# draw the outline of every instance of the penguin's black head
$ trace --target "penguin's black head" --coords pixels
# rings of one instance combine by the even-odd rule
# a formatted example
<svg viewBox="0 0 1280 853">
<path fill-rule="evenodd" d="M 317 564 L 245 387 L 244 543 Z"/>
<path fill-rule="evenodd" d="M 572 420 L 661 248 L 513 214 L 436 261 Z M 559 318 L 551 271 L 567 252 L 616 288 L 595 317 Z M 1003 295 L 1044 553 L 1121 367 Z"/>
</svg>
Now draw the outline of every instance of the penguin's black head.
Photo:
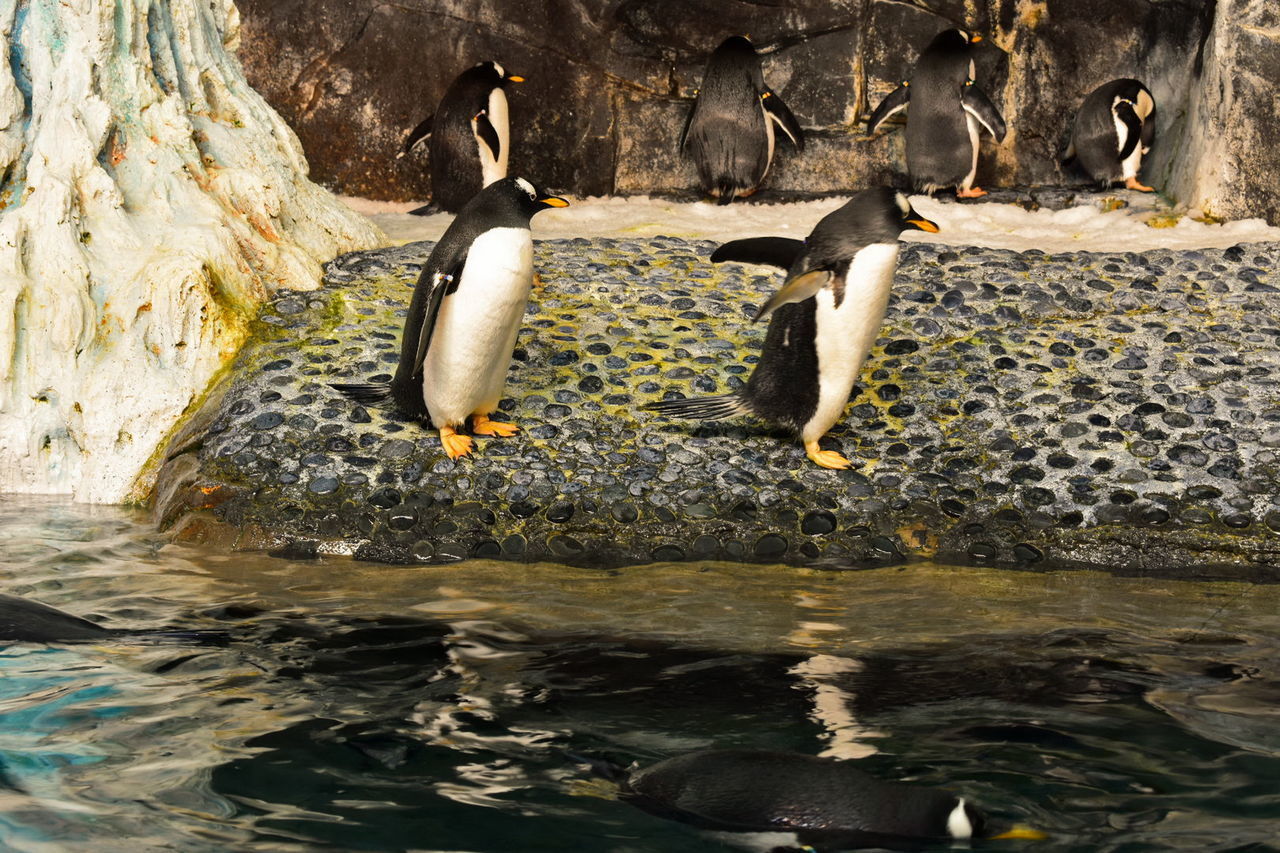
<svg viewBox="0 0 1280 853">
<path fill-rule="evenodd" d="M 744 36 L 731 36 L 722 41 L 717 48 L 717 52 L 729 52 L 748 53 L 755 56 L 755 48 L 749 39 Z"/>
<path fill-rule="evenodd" d="M 933 40 L 930 45 L 931 50 L 941 49 L 950 51 L 955 50 L 963 50 L 983 40 L 980 35 L 958 28 L 952 28 L 940 32 Z"/>
<path fill-rule="evenodd" d="M 908 230 L 919 230 L 931 233 L 936 233 L 940 230 L 937 224 L 925 218 L 915 211 L 905 194 L 901 192 L 888 190 L 892 195 L 892 208 L 891 215 L 896 215 L 897 229 L 898 233 Z"/>
<path fill-rule="evenodd" d="M 507 185 L 509 194 L 522 212 L 531 217 L 538 212 L 550 208 L 568 207 L 569 202 L 544 190 L 537 187 L 529 181 L 520 177 L 509 177 L 495 183 Z"/>
<path fill-rule="evenodd" d="M 509 82 L 519 83 L 524 82 L 525 77 L 508 74 L 501 64 L 492 60 L 488 60 L 477 64 L 476 68 L 485 70 L 486 76 L 491 78 L 492 85 L 496 87 L 503 87 Z"/>
</svg>

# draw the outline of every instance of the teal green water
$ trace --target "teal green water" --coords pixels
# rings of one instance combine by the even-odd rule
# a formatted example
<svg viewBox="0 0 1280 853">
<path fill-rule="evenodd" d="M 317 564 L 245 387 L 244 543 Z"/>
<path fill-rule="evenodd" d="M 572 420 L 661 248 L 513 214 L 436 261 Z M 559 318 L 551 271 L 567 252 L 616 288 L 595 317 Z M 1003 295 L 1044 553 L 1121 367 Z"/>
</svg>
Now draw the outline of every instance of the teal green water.
<svg viewBox="0 0 1280 853">
<path fill-rule="evenodd" d="M 727 564 L 651 566 L 613 572 L 476 562 L 434 567 L 367 566 L 339 558 L 299 562 L 170 546 L 138 514 L 42 499 L 0 498 L 0 592 L 27 596 L 119 629 L 177 627 L 225 633 L 226 644 L 129 639 L 62 647 L 14 644 L 0 649 L 0 849 L 21 851 L 214 850 L 677 851 L 733 849 L 693 828 L 639 812 L 565 757 L 566 751 L 641 764 L 702 747 L 750 746 L 848 757 L 878 776 L 949 787 L 1002 818 L 1030 823 L 1050 834 L 1041 842 L 985 842 L 981 849 L 1057 851 L 1267 851 L 1280 849 L 1280 689 L 1278 587 L 1123 579 L 1086 572 L 1038 574 L 923 565 L 846 574 Z"/>
</svg>

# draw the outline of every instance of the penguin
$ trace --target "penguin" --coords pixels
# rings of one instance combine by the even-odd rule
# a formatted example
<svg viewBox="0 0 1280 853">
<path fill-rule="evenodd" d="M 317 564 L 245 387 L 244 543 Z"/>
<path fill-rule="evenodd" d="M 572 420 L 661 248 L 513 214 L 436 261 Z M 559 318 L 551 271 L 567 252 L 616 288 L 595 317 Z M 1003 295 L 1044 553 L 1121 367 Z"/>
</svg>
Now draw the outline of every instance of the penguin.
<svg viewBox="0 0 1280 853">
<path fill-rule="evenodd" d="M 1040 831 L 1019 824 L 995 835 L 987 816 L 965 798 L 940 789 L 881 780 L 860 769 L 852 762 L 789 752 L 753 749 L 711 749 L 670 758 L 644 768 L 625 768 L 592 759 L 573 757 L 619 785 L 619 798 L 651 814 L 692 824 L 704 829 L 736 833 L 769 833 L 771 842 L 794 848 L 842 849 L 865 846 L 898 847 L 913 841 L 965 842 L 983 838 L 1045 838 Z"/>
<path fill-rule="evenodd" d="M 936 224 L 920 216 L 902 193 L 884 187 L 865 190 L 819 221 L 805 241 L 782 238 L 761 238 L 731 241 L 714 250 L 711 262 L 735 261 L 775 265 L 788 271 L 782 287 L 757 311 L 756 320 L 772 316 L 758 363 L 744 387 L 728 395 L 689 399 L 668 399 L 643 407 L 674 417 L 711 420 L 747 413 L 800 434 L 808 458 L 823 468 L 846 469 L 852 463 L 836 451 L 819 449 L 819 439 L 839 420 L 884 317 L 897 260 L 900 233 L 905 230 L 939 231 Z"/>
<path fill-rule="evenodd" d="M 501 64 L 491 60 L 482 62 L 461 73 L 448 87 L 436 111 L 411 131 L 399 156 L 403 156 L 426 142 L 428 147 L 434 205 L 448 212 L 458 212 L 480 189 L 507 176 L 510 142 L 507 99 L 504 91 L 506 84 L 524 82 L 524 77 L 508 74 Z M 418 214 L 429 212 L 432 205 L 412 211 Z"/>
<path fill-rule="evenodd" d="M 800 152 L 804 149 L 804 135 L 790 109 L 764 82 L 760 60 L 751 42 L 746 37 L 734 36 L 722 42 L 712 54 L 708 62 L 701 87 L 680 139 L 679 149 L 693 159 L 704 189 L 722 205 L 753 194 L 765 177 L 775 153 L 775 124 Z"/>
<path fill-rule="evenodd" d="M 1155 130 L 1155 101 L 1149 89 L 1137 80 L 1126 78 L 1111 81 L 1097 88 L 1086 97 L 1075 117 L 1070 146 L 1063 162 L 1076 161 L 1096 180 L 1104 185 L 1123 180 L 1127 188 L 1144 192 L 1154 192 L 1154 188 L 1142 184 L 1137 178 L 1143 156 L 1150 150 Z"/>
<path fill-rule="evenodd" d="M 868 134 L 872 133 L 890 116 L 910 105 L 906 131 L 906 156 L 908 173 L 916 188 L 930 193 L 945 187 L 956 187 L 958 198 L 976 198 L 987 193 L 973 184 L 979 156 L 979 127 L 984 128 L 1000 143 L 1007 132 L 1003 118 L 974 80 L 975 70 L 970 54 L 972 45 L 981 41 L 981 37 L 953 27 L 938 34 L 921 54 L 910 77 L 880 103 L 868 121 Z"/>
<path fill-rule="evenodd" d="M 93 622 L 33 600 L 6 594 L 0 594 L 0 642 L 59 644 L 106 641 L 120 639 L 140 639 L 162 641 L 193 642 L 208 645 L 227 645 L 228 637 L 223 631 L 187 630 L 165 628 L 128 631 L 104 627 Z"/>
<path fill-rule="evenodd" d="M 487 416 L 497 408 L 533 279 L 533 251 L 529 219 L 540 210 L 569 205 L 565 199 L 541 191 L 524 178 L 512 177 L 488 185 L 464 206 L 431 252 L 414 290 L 405 325 L 397 370 L 390 384 L 331 384 L 334 389 L 361 403 L 375 403 L 390 397 L 402 413 L 428 421 L 437 429 L 445 451 L 454 460 L 471 452 L 472 438 L 458 432 L 470 416 L 473 434 L 509 436 L 518 431 L 516 425 L 491 421 Z"/>
</svg>

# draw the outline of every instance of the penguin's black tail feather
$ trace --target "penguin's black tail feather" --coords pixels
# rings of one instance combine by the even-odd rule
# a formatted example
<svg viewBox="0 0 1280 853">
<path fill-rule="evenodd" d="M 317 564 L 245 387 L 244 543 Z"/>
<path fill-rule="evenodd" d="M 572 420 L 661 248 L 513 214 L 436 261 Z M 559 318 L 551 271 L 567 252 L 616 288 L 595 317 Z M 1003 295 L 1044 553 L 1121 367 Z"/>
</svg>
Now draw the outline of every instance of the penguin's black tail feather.
<svg viewBox="0 0 1280 853">
<path fill-rule="evenodd" d="M 746 401 L 737 393 L 719 396 L 666 400 L 645 404 L 642 409 L 653 411 L 673 417 L 696 420 L 717 420 L 749 412 Z"/>
<path fill-rule="evenodd" d="M 391 394 L 392 389 L 389 383 L 350 384 L 346 383 L 329 383 L 329 387 L 338 391 L 346 397 L 362 404 L 370 404 L 379 402 L 388 398 Z"/>
</svg>

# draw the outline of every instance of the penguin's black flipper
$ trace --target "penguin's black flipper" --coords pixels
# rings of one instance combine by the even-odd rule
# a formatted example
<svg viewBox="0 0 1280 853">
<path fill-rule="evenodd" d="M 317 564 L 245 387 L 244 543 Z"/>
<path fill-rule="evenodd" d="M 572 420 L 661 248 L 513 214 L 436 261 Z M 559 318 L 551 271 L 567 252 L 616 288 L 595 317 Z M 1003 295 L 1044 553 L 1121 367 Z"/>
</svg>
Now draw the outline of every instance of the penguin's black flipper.
<svg viewBox="0 0 1280 853">
<path fill-rule="evenodd" d="M 760 307 L 752 321 L 758 321 L 768 316 L 785 304 L 802 302 L 814 296 L 831 282 L 833 275 L 832 271 L 825 269 L 816 269 L 803 272 L 788 279 L 781 288 Z"/>
<path fill-rule="evenodd" d="M 776 266 L 787 271 L 803 251 L 805 245 L 803 241 L 789 238 L 773 237 L 734 240 L 723 244 L 714 251 L 710 257 L 711 262 L 716 263 L 732 261 Z"/>
<path fill-rule="evenodd" d="M 881 123 L 894 114 L 908 106 L 910 95 L 909 85 L 905 82 L 884 98 L 874 111 L 868 121 L 867 135 L 873 134 Z"/>
<path fill-rule="evenodd" d="M 697 111 L 697 103 L 695 99 L 694 105 L 690 110 L 682 129 L 677 150 L 681 153 L 685 152 L 689 131 L 693 121 L 694 116 Z"/>
<path fill-rule="evenodd" d="M 495 162 L 499 159 L 501 144 L 499 137 L 488 116 L 486 111 L 482 110 L 473 119 L 476 133 L 489 149 Z"/>
<path fill-rule="evenodd" d="M 1132 104 L 1127 101 L 1122 101 L 1113 108 L 1114 115 L 1125 125 L 1125 133 L 1124 138 L 1120 140 L 1120 146 L 1118 157 L 1122 162 L 1131 155 L 1139 143 L 1143 130 L 1142 122 Z"/>
<path fill-rule="evenodd" d="M 425 216 L 443 212 L 446 212 L 434 202 L 430 202 L 417 208 L 412 209 L 408 213 L 415 216 Z"/>
<path fill-rule="evenodd" d="M 374 404 L 386 399 L 391 393 L 391 385 L 387 383 L 329 383 L 329 387 L 333 388 L 348 398 L 362 404 Z"/>
<path fill-rule="evenodd" d="M 409 134 L 401 151 L 396 157 L 402 157 L 426 141 L 431 135 L 433 128 L 435 115 L 433 113 L 417 125 Z"/>
<path fill-rule="evenodd" d="M 980 122 L 994 138 L 998 142 L 1002 142 L 1006 134 L 1006 125 L 1004 119 L 983 91 L 975 85 L 969 84 L 964 87 L 962 98 L 962 103 L 964 110 Z"/>
<path fill-rule="evenodd" d="M 803 132 L 792 112 L 777 94 L 766 87 L 765 91 L 761 96 L 763 108 L 768 116 L 790 139 L 798 151 L 803 152 L 804 148 L 804 137 Z"/>
<path fill-rule="evenodd" d="M 642 405 L 642 409 L 652 411 L 678 418 L 700 420 L 717 420 L 750 412 L 746 402 L 737 393 L 717 396 L 683 399 L 664 400 Z"/>
</svg>

